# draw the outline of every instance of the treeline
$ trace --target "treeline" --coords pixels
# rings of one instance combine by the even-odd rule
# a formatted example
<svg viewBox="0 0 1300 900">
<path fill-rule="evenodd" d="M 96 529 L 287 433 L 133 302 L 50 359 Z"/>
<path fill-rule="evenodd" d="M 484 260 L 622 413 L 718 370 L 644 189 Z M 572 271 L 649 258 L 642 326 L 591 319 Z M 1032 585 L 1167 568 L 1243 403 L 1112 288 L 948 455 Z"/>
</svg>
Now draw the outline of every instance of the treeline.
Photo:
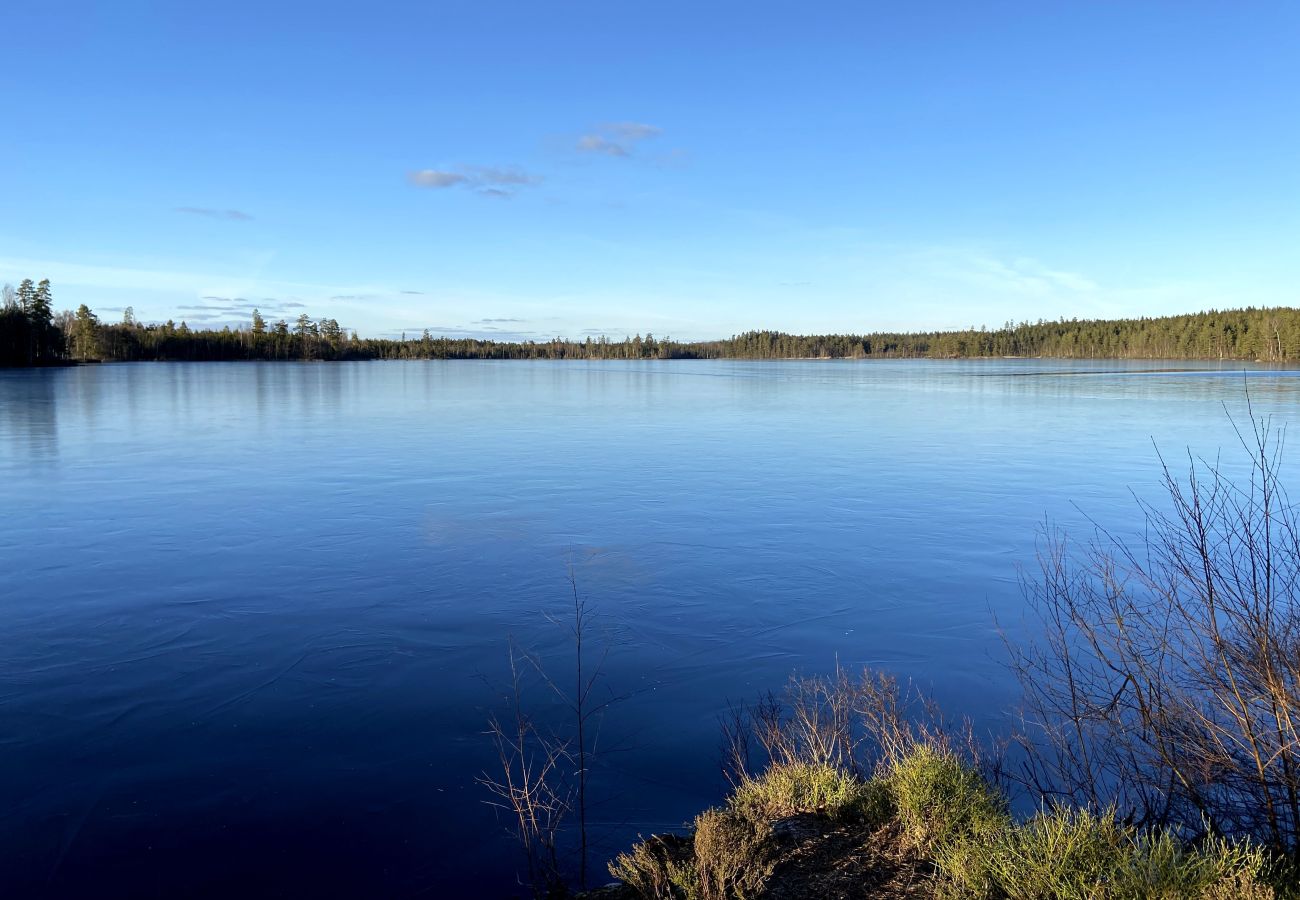
<svg viewBox="0 0 1300 900">
<path fill-rule="evenodd" d="M 15 366 L 30 366 L 56 363 L 66 357 L 66 332 L 54 323 L 50 282 L 46 279 L 36 285 L 28 278 L 22 282 L 16 292 L 11 285 L 4 285 L 0 312 L 0 365 Z"/>
<path fill-rule="evenodd" d="M 681 342 L 648 334 L 612 341 L 607 336 L 515 342 L 423 335 L 408 339 L 360 338 L 331 319 L 314 320 L 304 313 L 292 324 L 282 320 L 270 324 L 256 311 L 246 327 L 195 330 L 182 323 L 143 324 L 127 309 L 120 323 L 104 323 L 87 307 L 54 315 L 49 280 L 34 285 L 28 279 L 15 291 L 6 285 L 0 320 L 0 366 L 48 365 L 71 360 L 135 361 L 150 360 L 589 359 L 635 359 L 950 358 L 1007 357 L 1205 359 L 1279 361 L 1300 359 L 1300 308 L 1246 308 L 1166 317 L 1111 320 L 1069 320 L 1010 323 L 996 329 L 853 335 L 794 335 L 771 331 L 753 331 L 716 341 Z"/>
<path fill-rule="evenodd" d="M 1300 359 L 1300 308 L 1249 308 L 1164 317 L 1111 320 L 1066 320 L 1010 323 L 996 329 L 853 335 L 800 336 L 768 331 L 751 332 L 722 341 L 687 345 L 708 356 L 742 358 L 901 358 L 1051 357 L 1056 358 L 1209 359 L 1277 361 Z"/>
</svg>

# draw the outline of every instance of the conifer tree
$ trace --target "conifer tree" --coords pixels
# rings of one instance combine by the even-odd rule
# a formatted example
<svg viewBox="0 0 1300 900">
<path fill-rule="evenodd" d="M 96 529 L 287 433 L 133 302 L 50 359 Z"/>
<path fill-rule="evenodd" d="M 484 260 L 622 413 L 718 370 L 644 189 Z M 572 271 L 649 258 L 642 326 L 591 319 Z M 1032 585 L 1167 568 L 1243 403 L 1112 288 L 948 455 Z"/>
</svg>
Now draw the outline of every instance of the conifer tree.
<svg viewBox="0 0 1300 900">
<path fill-rule="evenodd" d="M 74 353 L 77 357 L 84 360 L 98 357 L 98 321 L 96 316 L 85 304 L 81 304 L 76 312 L 73 335 Z"/>
<path fill-rule="evenodd" d="M 52 293 L 49 278 L 41 280 L 34 291 L 30 313 L 37 324 L 49 323 L 53 317 L 52 304 Z"/>
<path fill-rule="evenodd" d="M 34 284 L 30 278 L 22 280 L 18 289 L 17 298 L 19 308 L 25 313 L 30 313 L 34 302 L 35 292 Z"/>
</svg>

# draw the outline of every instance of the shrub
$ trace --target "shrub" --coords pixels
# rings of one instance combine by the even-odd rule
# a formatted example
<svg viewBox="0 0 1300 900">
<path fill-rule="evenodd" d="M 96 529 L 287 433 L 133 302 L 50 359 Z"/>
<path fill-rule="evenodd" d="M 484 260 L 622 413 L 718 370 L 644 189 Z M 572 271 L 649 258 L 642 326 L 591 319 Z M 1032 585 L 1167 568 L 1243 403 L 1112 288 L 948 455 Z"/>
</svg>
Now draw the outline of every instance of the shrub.
<svg viewBox="0 0 1300 900">
<path fill-rule="evenodd" d="M 726 810 L 711 810 L 700 815 L 695 822 L 694 848 L 699 900 L 744 900 L 758 895 L 765 879 L 770 873 L 774 857 L 772 849 L 770 828 L 765 824 Z"/>
<path fill-rule="evenodd" d="M 682 851 L 689 841 L 668 836 L 653 836 L 633 846 L 630 852 L 620 854 L 608 864 L 609 874 L 629 885 L 643 900 L 694 900 L 699 896 L 698 881 L 692 854 Z"/>
</svg>

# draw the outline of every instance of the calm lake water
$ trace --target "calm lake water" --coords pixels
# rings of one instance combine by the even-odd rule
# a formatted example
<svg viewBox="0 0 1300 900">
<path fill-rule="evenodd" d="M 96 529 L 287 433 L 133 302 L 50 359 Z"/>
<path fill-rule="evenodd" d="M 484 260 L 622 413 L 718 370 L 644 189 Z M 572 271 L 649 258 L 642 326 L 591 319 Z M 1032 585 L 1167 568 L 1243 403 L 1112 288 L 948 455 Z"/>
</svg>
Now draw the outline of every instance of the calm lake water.
<svg viewBox="0 0 1300 900">
<path fill-rule="evenodd" d="M 607 685 L 623 698 L 606 717 L 593 785 L 600 857 L 719 801 L 718 716 L 733 702 L 781 685 L 791 672 L 874 665 L 920 681 L 948 708 L 995 728 L 1015 702 L 994 617 L 1014 637 L 1025 632 L 1017 567 L 1033 567 L 1036 533 L 1046 519 L 1081 530 L 1086 517 L 1120 529 L 1135 525 L 1133 496 L 1158 497 L 1155 443 L 1172 459 L 1236 447 L 1223 404 L 1243 416 L 1246 384 L 1257 409 L 1288 421 L 1300 410 L 1300 372 L 1171 363 L 961 362 L 386 362 L 322 364 L 138 364 L 0 373 L 0 894 L 7 896 L 508 896 L 517 860 L 474 778 L 493 762 L 483 725 L 506 683 L 509 635 L 566 678 L 573 659 L 562 628 L 547 620 L 571 604 L 569 570 L 596 613 L 591 645 L 606 648 Z M 537 715 L 563 724 L 554 703 L 534 692 Z"/>
</svg>

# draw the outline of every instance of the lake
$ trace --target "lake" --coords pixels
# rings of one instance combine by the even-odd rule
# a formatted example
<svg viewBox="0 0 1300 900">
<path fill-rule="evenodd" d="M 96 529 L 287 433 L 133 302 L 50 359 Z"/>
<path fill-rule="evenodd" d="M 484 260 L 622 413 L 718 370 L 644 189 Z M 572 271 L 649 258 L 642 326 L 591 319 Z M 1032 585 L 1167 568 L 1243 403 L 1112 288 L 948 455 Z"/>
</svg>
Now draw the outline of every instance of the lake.
<svg viewBox="0 0 1300 900">
<path fill-rule="evenodd" d="M 790 674 L 872 665 L 918 681 L 950 711 L 997 729 L 1017 702 L 999 633 L 1026 634 L 1018 570 L 1034 570 L 1035 540 L 1046 520 L 1085 535 L 1088 520 L 1121 530 L 1136 527 L 1133 496 L 1159 497 L 1156 446 L 1178 467 L 1187 450 L 1230 458 L 1236 440 L 1223 406 L 1243 418 L 1246 385 L 1257 410 L 1288 422 L 1300 408 L 1300 372 L 1223 364 L 1003 360 L 979 361 L 445 362 L 130 364 L 0 372 L 0 859 L 0 892 L 7 896 L 510 896 L 519 859 L 475 778 L 494 764 L 484 725 L 508 684 L 507 649 L 511 636 L 559 679 L 571 678 L 571 576 L 593 612 L 588 663 L 604 658 L 605 685 L 621 698 L 606 714 L 592 785 L 598 859 L 645 833 L 677 826 L 722 797 L 718 721 L 729 705 L 780 687 Z M 527 697 L 540 721 L 564 725 L 558 704 L 533 682 Z"/>
</svg>

